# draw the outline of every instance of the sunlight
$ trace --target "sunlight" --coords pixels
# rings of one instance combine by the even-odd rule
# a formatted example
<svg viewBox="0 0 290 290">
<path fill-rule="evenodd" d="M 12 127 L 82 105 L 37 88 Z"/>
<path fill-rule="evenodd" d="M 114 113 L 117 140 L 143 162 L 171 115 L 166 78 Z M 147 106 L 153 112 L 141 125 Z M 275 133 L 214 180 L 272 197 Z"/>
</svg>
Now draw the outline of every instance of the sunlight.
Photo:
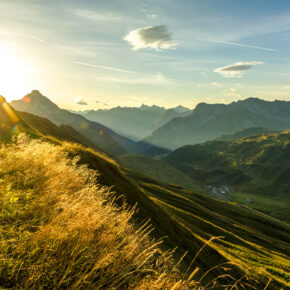
<svg viewBox="0 0 290 290">
<path fill-rule="evenodd" d="M 14 46 L 10 45 L 4 44 L 0 42 L 0 92 L 6 99 L 8 101 L 21 98 L 27 92 L 31 89 L 31 80 L 29 77 L 33 71 L 26 62 L 22 59 L 17 50 Z"/>
</svg>

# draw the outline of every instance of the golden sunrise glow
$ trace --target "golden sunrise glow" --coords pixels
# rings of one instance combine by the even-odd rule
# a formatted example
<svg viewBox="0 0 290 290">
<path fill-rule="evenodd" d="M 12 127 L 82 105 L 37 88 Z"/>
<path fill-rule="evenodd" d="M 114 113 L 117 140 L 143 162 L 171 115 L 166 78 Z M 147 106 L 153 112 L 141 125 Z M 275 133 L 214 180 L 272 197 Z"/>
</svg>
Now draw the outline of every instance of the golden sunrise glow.
<svg viewBox="0 0 290 290">
<path fill-rule="evenodd" d="M 25 92 L 29 91 L 31 87 L 31 81 L 29 77 L 32 71 L 28 64 L 21 56 L 15 47 L 4 44 L 0 42 L 0 94 L 4 96 L 8 101 L 13 100 L 11 99 L 21 98 Z"/>
</svg>

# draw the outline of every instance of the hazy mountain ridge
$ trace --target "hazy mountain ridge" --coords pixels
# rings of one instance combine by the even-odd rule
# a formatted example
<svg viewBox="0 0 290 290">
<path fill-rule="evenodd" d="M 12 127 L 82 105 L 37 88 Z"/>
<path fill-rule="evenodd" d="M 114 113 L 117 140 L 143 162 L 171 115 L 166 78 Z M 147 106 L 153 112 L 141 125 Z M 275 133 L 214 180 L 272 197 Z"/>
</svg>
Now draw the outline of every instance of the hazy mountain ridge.
<svg viewBox="0 0 290 290">
<path fill-rule="evenodd" d="M 211 104 L 201 103 L 197 105 L 190 115 L 182 118 L 175 118 L 155 131 L 151 135 L 144 139 L 146 142 L 172 149 L 175 149 L 184 145 L 200 143 L 215 139 L 223 135 L 233 133 L 242 129 L 253 127 L 264 127 L 275 130 L 287 130 L 290 126 L 290 102 L 284 101 L 276 101 L 270 102 L 258 99 L 251 98 L 233 103 L 227 105 L 223 104 Z"/>
<path fill-rule="evenodd" d="M 92 121 L 99 122 L 109 127 L 123 135 L 136 140 L 140 140 L 149 135 L 156 129 L 169 121 L 173 118 L 179 116 L 184 116 L 190 113 L 190 109 L 182 106 L 178 106 L 174 108 L 168 109 L 154 105 L 150 106 L 144 104 L 139 107 L 116 107 L 111 109 L 107 109 L 91 110 L 83 112 L 77 112 L 80 113 L 88 119 Z"/>
<path fill-rule="evenodd" d="M 38 91 L 34 90 L 29 94 L 25 96 L 22 100 L 12 101 L 11 104 L 15 109 L 37 115 L 48 119 L 58 125 L 68 125 L 72 127 L 92 142 L 93 142 L 95 146 L 112 155 L 118 155 L 126 153 L 128 151 L 136 153 L 142 153 L 150 148 L 154 149 L 157 155 L 159 154 L 158 147 L 149 145 L 144 142 L 137 143 L 116 133 L 109 128 L 99 123 L 87 120 L 86 118 L 78 114 L 73 113 L 63 109 L 61 109 Z M 161 154 L 165 151 L 161 148 Z"/>
</svg>

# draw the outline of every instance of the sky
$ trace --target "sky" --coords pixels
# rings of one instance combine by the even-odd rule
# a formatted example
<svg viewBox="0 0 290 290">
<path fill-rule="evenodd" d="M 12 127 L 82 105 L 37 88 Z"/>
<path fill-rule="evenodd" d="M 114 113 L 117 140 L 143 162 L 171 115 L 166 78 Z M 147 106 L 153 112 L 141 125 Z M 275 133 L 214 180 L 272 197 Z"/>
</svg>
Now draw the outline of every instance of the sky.
<svg viewBox="0 0 290 290">
<path fill-rule="evenodd" d="M 182 105 L 193 109 L 199 102 L 216 103 L 228 103 L 251 97 L 256 97 L 268 100 L 290 100 L 290 0 L 142 0 L 49 0 L 0 0 L 0 92 L 8 101 L 21 98 L 35 88 L 64 109 L 83 110 L 124 106 L 157 105 L 167 107 Z"/>
</svg>

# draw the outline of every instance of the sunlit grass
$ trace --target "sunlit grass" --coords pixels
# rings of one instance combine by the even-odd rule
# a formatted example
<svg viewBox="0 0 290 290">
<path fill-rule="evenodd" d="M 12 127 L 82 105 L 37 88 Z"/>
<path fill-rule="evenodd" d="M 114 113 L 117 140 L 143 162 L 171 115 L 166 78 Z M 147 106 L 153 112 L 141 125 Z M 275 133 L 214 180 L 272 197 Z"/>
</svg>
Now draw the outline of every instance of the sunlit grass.
<svg viewBox="0 0 290 290">
<path fill-rule="evenodd" d="M 114 197 L 109 189 L 96 183 L 97 173 L 84 166 L 77 165 L 78 158 L 69 159 L 62 147 L 36 140 L 30 141 L 21 136 L 16 144 L 2 147 L 0 151 L 0 203 L 1 213 L 0 236 L 0 277 L 1 285 L 8 288 L 13 288 L 17 285 L 23 289 L 38 288 L 61 288 L 65 287 L 76 288 L 140 288 L 144 289 L 152 287 L 159 289 L 170 288 L 183 289 L 189 287 L 189 282 L 182 279 L 171 257 L 172 253 L 161 251 L 158 246 L 160 241 L 154 242 L 148 237 L 149 229 L 147 224 L 140 228 L 136 227 L 131 221 L 133 209 L 119 208 L 114 205 Z M 195 286 L 192 280 L 191 287 Z"/>
</svg>

